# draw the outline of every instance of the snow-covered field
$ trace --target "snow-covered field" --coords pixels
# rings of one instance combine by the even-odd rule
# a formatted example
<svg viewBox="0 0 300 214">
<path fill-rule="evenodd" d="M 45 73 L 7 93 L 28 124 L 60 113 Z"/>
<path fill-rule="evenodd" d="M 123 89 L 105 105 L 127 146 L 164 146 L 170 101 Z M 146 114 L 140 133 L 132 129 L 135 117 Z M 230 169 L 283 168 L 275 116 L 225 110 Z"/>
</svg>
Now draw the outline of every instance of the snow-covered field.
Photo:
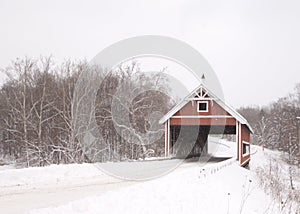
<svg viewBox="0 0 300 214">
<path fill-rule="evenodd" d="M 107 175 L 92 164 L 76 164 L 23 169 L 14 169 L 8 168 L 0 170 L 0 213 L 192 213 L 280 213 L 274 205 L 273 200 L 259 187 L 255 169 L 268 161 L 269 156 L 277 157 L 279 152 L 263 151 L 258 147 L 253 146 L 250 170 L 239 167 L 234 158 L 215 163 L 202 164 L 196 161 L 184 162 L 177 168 L 166 175 L 152 180 L 142 182 L 121 180 Z M 223 141 L 214 154 L 219 156 L 234 154 L 225 150 L 227 148 L 235 151 L 235 143 Z M 162 168 L 169 164 L 172 160 L 150 161 L 161 164 Z M 133 162 L 127 164 L 137 164 Z"/>
</svg>

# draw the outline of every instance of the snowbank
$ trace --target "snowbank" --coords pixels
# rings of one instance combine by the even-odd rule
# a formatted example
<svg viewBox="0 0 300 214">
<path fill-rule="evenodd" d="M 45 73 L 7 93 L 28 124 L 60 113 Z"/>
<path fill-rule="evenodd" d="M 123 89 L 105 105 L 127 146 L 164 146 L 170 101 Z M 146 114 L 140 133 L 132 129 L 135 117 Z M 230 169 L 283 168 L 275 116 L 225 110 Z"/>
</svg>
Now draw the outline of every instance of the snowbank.
<svg viewBox="0 0 300 214">
<path fill-rule="evenodd" d="M 0 172 L 0 193 L 7 192 L 7 189 L 33 188 L 37 190 L 46 186 L 46 191 L 41 195 L 38 191 L 35 196 L 35 200 L 39 197 L 44 201 L 49 201 L 36 207 L 45 207 L 47 208 L 31 210 L 33 206 L 27 208 L 31 214 L 58 213 L 152 213 L 254 213 L 280 213 L 271 198 L 259 187 L 257 177 L 255 173 L 256 168 L 263 166 L 269 162 L 269 157 L 279 158 L 282 153 L 266 150 L 262 151 L 261 147 L 251 146 L 252 157 L 249 170 L 240 167 L 235 159 L 235 154 L 225 148 L 236 151 L 236 144 L 231 142 L 219 141 L 218 149 L 214 149 L 214 155 L 222 157 L 226 154 L 234 157 L 223 162 L 203 164 L 196 162 L 186 162 L 170 173 L 156 179 L 144 182 L 131 182 L 129 186 L 125 183 L 122 187 L 117 181 L 113 184 L 109 181 L 107 176 L 92 164 L 53 165 L 48 167 L 21 169 L 8 169 Z M 78 182 L 84 185 L 76 187 L 77 199 L 73 201 L 67 198 L 63 198 L 62 193 L 71 195 L 75 193 L 72 184 Z M 154 160 L 147 163 L 163 163 L 168 165 L 172 160 Z M 50 184 L 57 186 L 55 190 L 51 192 L 51 197 L 47 193 Z M 91 183 L 91 179 L 97 181 L 97 188 Z M 135 162 L 129 162 L 121 164 L 140 164 Z M 89 189 L 83 186 L 89 184 Z M 16 200 L 10 203 L 18 204 Z M 20 195 L 19 201 L 24 200 Z M 63 202 L 58 205 L 57 200 Z M 25 203 L 30 203 L 30 198 Z M 102 188 L 110 185 L 107 189 Z"/>
<path fill-rule="evenodd" d="M 232 159 L 225 162 L 214 165 L 187 167 L 182 167 L 163 177 L 157 179 L 101 194 L 93 197 L 89 197 L 60 206 L 31 211 L 30 214 L 45 213 L 131 213 L 196 213 L 280 213 L 275 210 L 268 212 L 272 201 L 258 186 L 255 173 L 246 169 L 240 167 Z"/>
<path fill-rule="evenodd" d="M 82 180 L 93 177 L 103 174 L 101 171 L 92 164 L 71 164 L 67 165 L 54 165 L 43 167 L 35 167 L 19 169 L 8 169 L 0 171 L 0 187 L 25 186 L 36 185 L 55 184 L 63 182 L 64 183 L 74 182 L 76 180 Z"/>
</svg>

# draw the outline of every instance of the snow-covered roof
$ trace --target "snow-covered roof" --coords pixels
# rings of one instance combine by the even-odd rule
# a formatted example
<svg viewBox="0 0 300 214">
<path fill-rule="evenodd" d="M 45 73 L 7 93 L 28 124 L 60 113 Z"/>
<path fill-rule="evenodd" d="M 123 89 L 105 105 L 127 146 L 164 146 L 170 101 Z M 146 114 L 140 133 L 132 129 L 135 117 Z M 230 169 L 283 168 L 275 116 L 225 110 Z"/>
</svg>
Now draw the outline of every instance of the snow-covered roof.
<svg viewBox="0 0 300 214">
<path fill-rule="evenodd" d="M 194 96 L 197 91 L 199 91 L 200 88 L 204 89 L 208 94 L 211 99 L 212 97 L 217 104 L 218 104 L 226 111 L 232 116 L 239 122 L 247 126 L 251 132 L 252 133 L 253 133 L 253 129 L 252 128 L 245 118 L 241 115 L 232 107 L 213 93 L 206 87 L 204 83 L 202 83 L 184 98 L 174 107 L 166 114 L 160 119 L 159 123 L 162 124 L 164 123 L 170 118 L 177 112 L 187 104 Z"/>
</svg>

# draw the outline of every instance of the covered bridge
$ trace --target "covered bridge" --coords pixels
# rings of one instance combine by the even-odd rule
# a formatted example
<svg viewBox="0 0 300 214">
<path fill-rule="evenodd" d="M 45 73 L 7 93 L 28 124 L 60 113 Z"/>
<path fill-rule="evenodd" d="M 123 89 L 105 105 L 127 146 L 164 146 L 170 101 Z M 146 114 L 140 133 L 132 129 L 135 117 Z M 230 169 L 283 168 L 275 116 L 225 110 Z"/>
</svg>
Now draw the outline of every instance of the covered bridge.
<svg viewBox="0 0 300 214">
<path fill-rule="evenodd" d="M 250 160 L 250 134 L 253 133 L 252 129 L 244 117 L 243 117 L 234 109 L 228 105 L 221 99 L 213 94 L 202 82 L 198 87 L 189 94 L 165 115 L 158 121 L 162 124 L 165 124 L 165 157 L 176 156 L 182 156 L 186 157 L 191 154 L 195 155 L 207 152 L 207 142 L 209 134 L 228 134 L 235 135 L 237 154 L 237 159 L 242 167 L 248 164 Z M 185 150 L 187 153 L 183 154 Z"/>
</svg>

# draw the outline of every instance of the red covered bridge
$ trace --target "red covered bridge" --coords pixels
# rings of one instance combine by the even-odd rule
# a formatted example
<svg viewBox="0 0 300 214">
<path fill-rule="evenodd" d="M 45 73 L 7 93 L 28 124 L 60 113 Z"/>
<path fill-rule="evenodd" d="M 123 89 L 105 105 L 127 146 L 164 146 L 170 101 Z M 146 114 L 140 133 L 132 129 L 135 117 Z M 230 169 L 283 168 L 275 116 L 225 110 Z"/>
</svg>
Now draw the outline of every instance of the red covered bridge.
<svg viewBox="0 0 300 214">
<path fill-rule="evenodd" d="M 235 110 L 218 97 L 213 94 L 202 82 L 199 87 L 194 90 L 165 115 L 161 118 L 160 123 L 165 125 L 165 156 L 168 157 L 172 155 L 181 156 L 179 155 L 186 156 L 192 154 L 196 155 L 207 152 L 207 140 L 209 134 L 226 134 L 235 135 L 236 146 L 237 150 L 237 159 L 242 167 L 249 163 L 250 159 L 250 134 L 253 132 L 251 127 L 246 120 Z M 185 150 L 190 154 L 183 154 Z M 188 147 L 182 147 L 183 143 Z"/>
</svg>

